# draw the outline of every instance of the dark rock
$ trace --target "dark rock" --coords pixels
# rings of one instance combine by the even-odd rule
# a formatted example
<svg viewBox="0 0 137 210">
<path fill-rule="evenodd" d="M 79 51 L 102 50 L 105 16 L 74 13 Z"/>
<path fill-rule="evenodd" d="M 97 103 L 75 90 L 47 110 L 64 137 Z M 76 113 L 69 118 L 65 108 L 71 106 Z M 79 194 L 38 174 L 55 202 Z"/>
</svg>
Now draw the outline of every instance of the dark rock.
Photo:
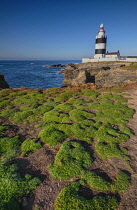
<svg viewBox="0 0 137 210">
<path fill-rule="evenodd" d="M 59 64 L 54 64 L 56 65 L 44 66 L 42 67 L 55 68 L 60 68 L 65 67 L 65 65 Z"/>
<path fill-rule="evenodd" d="M 101 68 L 104 70 L 109 70 L 111 68 L 108 66 L 104 67 Z"/>
<path fill-rule="evenodd" d="M 0 74 L 0 89 L 4 89 L 9 88 L 9 84 L 5 81 L 4 75 Z"/>
<path fill-rule="evenodd" d="M 122 67 L 126 65 L 124 64 L 122 65 L 119 66 Z"/>
</svg>

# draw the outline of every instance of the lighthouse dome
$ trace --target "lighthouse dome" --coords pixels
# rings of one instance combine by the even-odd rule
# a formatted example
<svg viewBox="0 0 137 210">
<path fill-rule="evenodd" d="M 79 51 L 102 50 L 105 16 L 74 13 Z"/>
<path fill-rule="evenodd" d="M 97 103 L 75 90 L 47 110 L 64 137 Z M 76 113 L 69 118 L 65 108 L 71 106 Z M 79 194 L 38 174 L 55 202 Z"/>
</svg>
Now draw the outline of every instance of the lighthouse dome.
<svg viewBox="0 0 137 210">
<path fill-rule="evenodd" d="M 104 24 L 102 23 L 100 26 L 100 28 L 104 28 Z"/>
</svg>

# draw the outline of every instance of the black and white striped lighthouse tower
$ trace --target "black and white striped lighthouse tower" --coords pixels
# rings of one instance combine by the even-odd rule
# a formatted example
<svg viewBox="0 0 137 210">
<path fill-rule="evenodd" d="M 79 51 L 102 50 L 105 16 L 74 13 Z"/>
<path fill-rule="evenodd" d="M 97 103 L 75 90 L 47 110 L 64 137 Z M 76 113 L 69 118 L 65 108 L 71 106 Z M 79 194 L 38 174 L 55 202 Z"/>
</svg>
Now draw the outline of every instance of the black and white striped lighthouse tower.
<svg viewBox="0 0 137 210">
<path fill-rule="evenodd" d="M 99 58 L 97 59 L 104 57 L 105 57 L 106 51 L 106 47 L 107 37 L 105 37 L 105 33 L 104 26 L 102 23 L 100 26 L 100 30 L 98 31 L 98 35 L 96 36 L 95 47 L 95 53 L 94 58 Z"/>
</svg>

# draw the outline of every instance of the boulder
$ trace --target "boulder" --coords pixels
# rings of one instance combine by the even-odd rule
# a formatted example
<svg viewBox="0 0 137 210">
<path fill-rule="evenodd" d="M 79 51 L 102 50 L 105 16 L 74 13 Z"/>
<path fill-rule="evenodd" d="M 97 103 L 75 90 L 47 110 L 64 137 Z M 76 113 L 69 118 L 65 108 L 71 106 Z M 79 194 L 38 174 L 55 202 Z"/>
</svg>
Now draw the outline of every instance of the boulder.
<svg viewBox="0 0 137 210">
<path fill-rule="evenodd" d="M 7 83 L 4 77 L 4 75 L 0 74 L 0 89 L 4 89 L 9 88 L 9 84 Z"/>
</svg>

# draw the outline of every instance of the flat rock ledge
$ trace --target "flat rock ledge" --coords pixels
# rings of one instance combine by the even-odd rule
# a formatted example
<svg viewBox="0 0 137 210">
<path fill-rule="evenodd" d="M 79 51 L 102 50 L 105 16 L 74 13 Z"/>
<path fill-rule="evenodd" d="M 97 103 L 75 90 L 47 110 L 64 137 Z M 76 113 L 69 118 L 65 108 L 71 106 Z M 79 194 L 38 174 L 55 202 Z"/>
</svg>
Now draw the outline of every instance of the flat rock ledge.
<svg viewBox="0 0 137 210">
<path fill-rule="evenodd" d="M 3 89 L 10 88 L 8 83 L 6 81 L 4 77 L 4 75 L 0 74 L 0 89 Z"/>
<path fill-rule="evenodd" d="M 137 82 L 137 69 L 129 70 L 128 69 L 124 69 L 123 66 L 129 66 L 132 64 L 130 63 L 114 63 L 110 64 L 104 63 L 73 63 L 75 64 L 70 64 L 66 65 L 66 67 L 63 72 L 64 72 L 64 76 L 63 87 L 68 86 L 72 87 L 73 86 L 77 86 L 82 85 L 88 83 L 94 83 L 96 86 L 101 87 L 112 87 L 118 85 L 124 84 L 124 85 Z"/>
</svg>

